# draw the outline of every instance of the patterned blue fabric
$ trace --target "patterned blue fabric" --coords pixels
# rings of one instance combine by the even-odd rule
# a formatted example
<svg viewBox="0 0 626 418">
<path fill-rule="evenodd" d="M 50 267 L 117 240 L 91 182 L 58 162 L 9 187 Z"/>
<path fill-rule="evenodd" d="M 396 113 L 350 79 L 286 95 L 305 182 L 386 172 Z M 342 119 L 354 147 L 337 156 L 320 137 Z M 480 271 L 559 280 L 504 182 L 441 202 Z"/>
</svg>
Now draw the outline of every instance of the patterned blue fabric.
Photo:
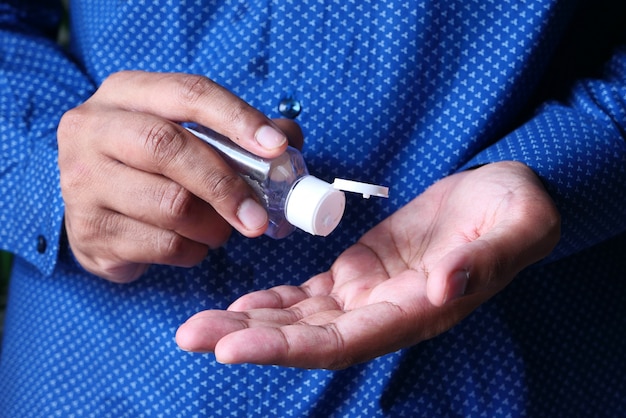
<svg viewBox="0 0 626 418">
<path fill-rule="evenodd" d="M 422 0 L 375 2 L 351 0 L 153 1 L 76 0 L 71 2 L 72 46 L 69 52 L 55 45 L 54 34 L 61 8 L 53 2 L 16 0 L 0 2 L 0 246 L 17 254 L 11 285 L 0 367 L 0 417 L 95 416 L 99 417 L 178 416 L 623 416 L 626 409 L 626 233 L 626 51 L 622 21 L 625 6 L 609 1 Z M 292 97 L 303 105 L 298 120 L 307 136 L 304 152 L 311 173 L 328 180 L 336 176 L 390 185 L 391 199 L 368 201 L 349 196 L 346 217 L 329 238 L 311 237 L 301 231 L 282 241 L 233 236 L 225 247 L 210 254 L 202 264 L 190 269 L 154 266 L 138 282 L 119 286 L 88 275 L 76 264 L 62 234 L 63 203 L 59 192 L 55 129 L 62 114 L 86 99 L 110 73 L 124 69 L 189 72 L 207 75 L 274 118 L 281 99 Z M 509 287 L 452 330 L 432 340 L 339 372 L 216 364 L 213 356 L 183 353 L 173 341 L 176 327 L 197 310 L 224 307 L 246 291 L 286 283 L 298 283 L 324 269 L 356 238 L 444 175 L 472 166 L 508 159 L 523 161 L 539 173 L 563 214 L 563 239 L 548 262 L 526 269 Z"/>
</svg>

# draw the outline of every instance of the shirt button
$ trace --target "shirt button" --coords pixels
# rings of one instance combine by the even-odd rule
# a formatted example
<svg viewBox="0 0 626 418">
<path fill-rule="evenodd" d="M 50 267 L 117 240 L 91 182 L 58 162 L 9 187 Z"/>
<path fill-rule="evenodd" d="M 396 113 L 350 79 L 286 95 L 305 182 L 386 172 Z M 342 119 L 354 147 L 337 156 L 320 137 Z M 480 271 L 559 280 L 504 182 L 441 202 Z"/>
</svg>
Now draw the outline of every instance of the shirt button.
<svg viewBox="0 0 626 418">
<path fill-rule="evenodd" d="M 43 235 L 39 235 L 37 238 L 37 252 L 41 254 L 42 254 L 46 251 L 47 247 L 47 242 L 44 236 Z"/>
<path fill-rule="evenodd" d="M 281 114 L 286 117 L 291 119 L 295 119 L 300 113 L 302 109 L 301 103 L 297 100 L 292 97 L 287 97 L 282 99 L 279 103 L 278 109 Z"/>
</svg>

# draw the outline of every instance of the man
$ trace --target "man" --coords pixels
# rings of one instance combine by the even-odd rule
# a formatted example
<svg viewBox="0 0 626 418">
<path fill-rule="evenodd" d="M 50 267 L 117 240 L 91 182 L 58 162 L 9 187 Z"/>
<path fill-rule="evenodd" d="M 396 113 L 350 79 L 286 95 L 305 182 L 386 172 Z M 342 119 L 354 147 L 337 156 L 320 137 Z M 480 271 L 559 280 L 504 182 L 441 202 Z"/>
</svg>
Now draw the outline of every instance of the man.
<svg viewBox="0 0 626 418">
<path fill-rule="evenodd" d="M 69 55 L 44 38 L 56 26 L 35 2 L 4 5 L 2 89 L 3 194 L 12 198 L 3 204 L 2 246 L 16 253 L 2 356 L 0 400 L 8 414 L 177 415 L 579 415 L 590 411 L 610 415 L 623 408 L 623 338 L 610 330 L 622 326 L 623 262 L 616 249 L 623 243 L 626 152 L 624 137 L 625 57 L 619 32 L 585 33 L 602 41 L 589 68 L 557 54 L 578 43 L 566 27 L 591 18 L 603 5 L 557 1 L 523 4 L 509 2 L 275 3 L 161 3 L 72 2 L 72 49 Z M 215 152 L 181 127 L 180 121 L 204 124 L 264 158 L 277 156 L 304 131 L 303 151 L 312 174 L 331 181 L 333 176 L 390 185 L 390 201 L 362 201 L 348 197 L 347 212 L 338 229 L 325 239 L 298 232 L 280 242 L 261 236 L 269 219 L 253 192 Z M 277 110 L 284 101 L 294 101 L 303 110 L 290 122 Z M 580 315 L 581 295 L 589 295 L 590 315 Z M 538 88 L 552 73 L 561 76 L 548 90 Z M 611 387 L 586 384 L 608 378 Z M 612 10 L 605 18 L 608 25 L 621 11 Z M 255 366 L 271 364 L 297 368 Z"/>
</svg>

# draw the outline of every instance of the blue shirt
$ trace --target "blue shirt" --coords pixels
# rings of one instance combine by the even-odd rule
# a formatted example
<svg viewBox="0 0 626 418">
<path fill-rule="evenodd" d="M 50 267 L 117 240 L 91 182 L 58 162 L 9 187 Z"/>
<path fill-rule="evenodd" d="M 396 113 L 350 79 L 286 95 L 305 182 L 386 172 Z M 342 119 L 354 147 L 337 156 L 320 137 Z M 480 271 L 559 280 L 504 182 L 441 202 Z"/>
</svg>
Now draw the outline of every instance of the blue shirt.
<svg viewBox="0 0 626 418">
<path fill-rule="evenodd" d="M 0 195 L 0 245 L 16 254 L 0 366 L 0 414 L 7 417 L 66 416 L 618 416 L 626 411 L 626 287 L 625 235 L 626 225 L 626 51 L 620 17 L 625 7 L 606 1 L 539 0 L 535 1 L 421 0 L 376 2 L 330 0 L 226 1 L 71 1 L 72 44 L 68 52 L 54 41 L 61 6 L 43 1 L 0 2 Z M 326 180 L 339 177 L 390 185 L 391 199 L 366 201 L 348 196 L 346 215 L 337 230 L 326 239 L 299 232 L 283 240 L 235 237 L 193 269 L 154 266 L 138 282 L 119 286 L 89 275 L 75 262 L 63 234 L 63 209 L 56 158 L 56 128 L 62 113 L 86 100 L 109 74 L 124 69 L 201 73 L 224 85 L 272 118 L 280 116 L 278 105 L 284 99 L 296 100 L 303 108 L 297 119 L 307 137 L 304 152 L 311 173 Z M 244 292 L 285 283 L 296 284 L 329 267 L 336 256 L 365 232 L 442 177 L 466 168 L 502 160 L 522 160 L 539 174 L 562 214 L 562 240 L 549 259 L 522 272 L 514 283 L 450 331 L 431 340 L 339 372 L 246 365 L 217 365 L 213 356 L 185 353 L 175 347 L 174 331 L 189 315 L 204 309 L 225 307 Z"/>
</svg>

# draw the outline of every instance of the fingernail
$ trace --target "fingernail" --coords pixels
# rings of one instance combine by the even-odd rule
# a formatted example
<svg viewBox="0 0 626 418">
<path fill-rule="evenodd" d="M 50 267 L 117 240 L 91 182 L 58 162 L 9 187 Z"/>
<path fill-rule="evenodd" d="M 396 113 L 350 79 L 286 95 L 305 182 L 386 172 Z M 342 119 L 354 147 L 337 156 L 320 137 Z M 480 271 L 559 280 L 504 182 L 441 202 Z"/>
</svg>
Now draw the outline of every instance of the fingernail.
<svg viewBox="0 0 626 418">
<path fill-rule="evenodd" d="M 465 293 L 469 279 L 469 270 L 462 270 L 454 273 L 450 279 L 447 293 L 445 303 L 449 302 L 462 297 Z"/>
<path fill-rule="evenodd" d="M 259 128 L 256 133 L 255 136 L 256 141 L 265 149 L 272 150 L 281 147 L 287 140 L 284 134 L 279 131 L 268 125 L 264 125 Z"/>
<path fill-rule="evenodd" d="M 239 207 L 237 214 L 237 217 L 248 230 L 255 231 L 264 227 L 268 221 L 268 214 L 264 208 L 252 198 L 246 198 Z"/>
</svg>

